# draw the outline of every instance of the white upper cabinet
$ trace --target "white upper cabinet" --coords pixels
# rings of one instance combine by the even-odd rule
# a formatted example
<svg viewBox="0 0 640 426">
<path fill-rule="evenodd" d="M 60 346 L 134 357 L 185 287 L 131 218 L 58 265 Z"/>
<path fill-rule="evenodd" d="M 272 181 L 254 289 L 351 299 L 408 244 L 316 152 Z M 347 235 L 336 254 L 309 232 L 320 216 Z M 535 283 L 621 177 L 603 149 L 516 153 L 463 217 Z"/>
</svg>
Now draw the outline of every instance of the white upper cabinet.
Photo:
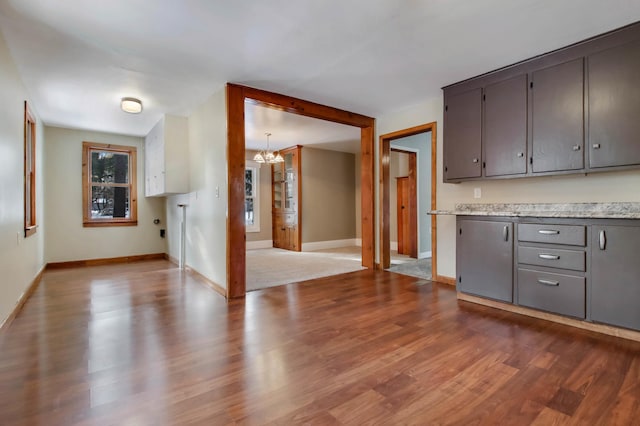
<svg viewBox="0 0 640 426">
<path fill-rule="evenodd" d="M 185 193 L 189 192 L 188 145 L 188 127 L 186 118 L 169 115 L 165 115 L 151 130 L 145 139 L 145 195 L 149 197 Z"/>
</svg>

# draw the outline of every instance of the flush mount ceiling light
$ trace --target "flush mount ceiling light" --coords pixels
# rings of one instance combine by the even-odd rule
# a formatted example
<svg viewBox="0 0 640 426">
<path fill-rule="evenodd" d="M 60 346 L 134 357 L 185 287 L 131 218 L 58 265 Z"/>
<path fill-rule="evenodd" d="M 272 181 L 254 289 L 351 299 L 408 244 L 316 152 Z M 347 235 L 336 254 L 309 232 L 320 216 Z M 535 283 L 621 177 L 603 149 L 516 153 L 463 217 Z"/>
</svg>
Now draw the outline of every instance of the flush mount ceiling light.
<svg viewBox="0 0 640 426">
<path fill-rule="evenodd" d="M 266 163 L 271 164 L 284 162 L 284 159 L 279 152 L 275 156 L 274 152 L 269 150 L 269 138 L 272 134 L 267 132 L 265 134 L 267 138 L 267 143 L 266 150 L 261 151 L 257 153 L 254 157 L 254 161 L 258 163 Z"/>
<path fill-rule="evenodd" d="M 135 114 L 139 114 L 142 110 L 142 102 L 138 99 L 131 97 L 125 97 L 121 99 L 121 109 L 125 112 Z"/>
</svg>

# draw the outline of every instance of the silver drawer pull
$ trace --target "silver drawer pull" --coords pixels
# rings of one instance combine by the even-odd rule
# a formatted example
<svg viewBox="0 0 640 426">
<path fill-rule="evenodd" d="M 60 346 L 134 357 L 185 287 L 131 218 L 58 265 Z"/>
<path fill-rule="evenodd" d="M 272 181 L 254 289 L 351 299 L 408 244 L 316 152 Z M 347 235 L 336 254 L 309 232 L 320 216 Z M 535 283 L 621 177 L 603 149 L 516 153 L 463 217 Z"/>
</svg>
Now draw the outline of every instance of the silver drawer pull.
<svg viewBox="0 0 640 426">
<path fill-rule="evenodd" d="M 592 145 L 593 149 L 600 149 L 601 147 L 600 143 L 595 143 Z"/>
<path fill-rule="evenodd" d="M 477 158 L 473 158 L 472 161 L 474 163 L 478 163 L 479 161 L 479 159 Z"/>
<path fill-rule="evenodd" d="M 548 280 L 542 279 L 537 279 L 538 283 L 549 286 L 559 286 L 559 282 L 557 281 Z"/>
<path fill-rule="evenodd" d="M 541 229 L 542 230 L 538 230 L 538 233 L 546 235 L 556 235 L 560 233 L 561 232 L 557 230 L 553 230 Z"/>
<path fill-rule="evenodd" d="M 574 145 L 573 147 L 572 145 L 572 150 L 575 151 L 580 151 L 581 147 L 580 145 Z"/>
<path fill-rule="evenodd" d="M 560 257 L 559 255 L 543 254 L 539 254 L 538 257 L 542 259 L 549 260 L 556 260 L 560 259 Z"/>
</svg>

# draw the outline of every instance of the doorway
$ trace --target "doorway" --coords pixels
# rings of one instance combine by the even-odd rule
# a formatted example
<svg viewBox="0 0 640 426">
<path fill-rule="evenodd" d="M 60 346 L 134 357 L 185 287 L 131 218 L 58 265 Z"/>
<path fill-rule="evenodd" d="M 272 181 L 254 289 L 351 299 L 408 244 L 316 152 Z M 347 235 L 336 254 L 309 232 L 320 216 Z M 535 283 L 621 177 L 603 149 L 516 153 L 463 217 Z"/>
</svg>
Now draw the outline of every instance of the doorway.
<svg viewBox="0 0 640 426">
<path fill-rule="evenodd" d="M 246 292 L 246 255 L 244 210 L 245 196 L 245 116 L 244 112 L 245 102 L 250 102 L 262 106 L 309 117 L 340 123 L 360 128 L 361 206 L 362 267 L 373 268 L 375 257 L 374 224 L 374 118 L 267 91 L 229 83 L 227 87 L 227 147 L 228 205 L 227 228 L 227 285 L 226 294 L 227 298 L 243 297 Z"/>
<path fill-rule="evenodd" d="M 381 182 L 380 195 L 380 247 L 381 261 L 380 268 L 389 269 L 391 265 L 391 249 L 390 228 L 391 224 L 390 207 L 391 199 L 390 195 L 391 189 L 390 166 L 391 148 L 394 141 L 417 135 L 425 135 L 425 146 L 430 152 L 428 160 L 430 169 L 428 188 L 430 193 L 427 200 L 423 200 L 422 207 L 418 206 L 418 215 L 426 215 L 428 209 L 436 210 L 436 152 L 437 130 L 436 121 L 418 126 L 379 136 L 380 162 L 380 178 Z M 417 257 L 431 255 L 431 275 L 433 280 L 437 280 L 437 247 L 436 234 L 437 224 L 435 216 L 431 216 L 428 231 L 430 235 L 430 253 L 419 246 L 419 253 Z"/>
</svg>

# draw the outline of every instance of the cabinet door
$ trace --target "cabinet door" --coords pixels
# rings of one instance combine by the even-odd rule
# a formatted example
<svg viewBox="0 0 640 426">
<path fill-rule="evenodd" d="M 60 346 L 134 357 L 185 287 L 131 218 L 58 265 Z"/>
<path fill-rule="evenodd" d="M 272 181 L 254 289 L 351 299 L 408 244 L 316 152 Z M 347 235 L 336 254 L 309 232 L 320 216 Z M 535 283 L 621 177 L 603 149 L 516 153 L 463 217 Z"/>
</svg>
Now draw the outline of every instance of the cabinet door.
<svg viewBox="0 0 640 426">
<path fill-rule="evenodd" d="M 593 168 L 624 165 L 640 164 L 640 42 L 634 42 L 594 54 L 587 58 L 588 76 L 589 135 L 588 146 L 590 150 L 589 165 Z"/>
<path fill-rule="evenodd" d="M 481 117 L 482 113 L 481 94 L 481 88 L 445 98 L 444 134 L 444 177 L 445 181 L 453 179 L 480 177 L 482 172 L 481 165 Z"/>
<path fill-rule="evenodd" d="M 513 224 L 508 222 L 477 221 L 458 219 L 456 259 L 458 276 L 457 285 L 459 291 L 508 302 L 513 302 Z"/>
<path fill-rule="evenodd" d="M 534 72 L 532 79 L 532 158 L 532 172 L 545 172 L 580 169 L 584 168 L 583 144 L 584 146 L 583 59 L 578 59 Z"/>
<path fill-rule="evenodd" d="M 522 75 L 487 86 L 483 97 L 484 103 L 484 158 L 485 176 L 494 176 L 518 174 L 524 174 L 527 170 L 527 160 L 526 156 L 527 140 L 527 75 Z"/>
<path fill-rule="evenodd" d="M 612 226 L 594 226 L 592 228 L 592 238 L 593 242 L 591 264 L 591 319 L 595 321 L 640 330 L 640 262 L 638 262 L 638 253 L 640 253 L 640 227 Z"/>
</svg>

